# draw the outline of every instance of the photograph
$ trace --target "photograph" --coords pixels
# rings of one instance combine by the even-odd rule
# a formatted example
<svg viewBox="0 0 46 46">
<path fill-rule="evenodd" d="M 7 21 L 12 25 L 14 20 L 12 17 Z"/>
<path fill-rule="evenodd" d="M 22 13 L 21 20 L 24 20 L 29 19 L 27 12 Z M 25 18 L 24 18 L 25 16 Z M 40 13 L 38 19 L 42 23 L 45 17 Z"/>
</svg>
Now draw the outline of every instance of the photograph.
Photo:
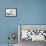
<svg viewBox="0 0 46 46">
<path fill-rule="evenodd" d="M 14 8 L 5 8 L 5 15 L 8 16 L 16 16 L 16 10 L 18 9 Z"/>
<path fill-rule="evenodd" d="M 23 46 L 29 46 L 33 45 L 34 46 L 34 44 L 37 44 L 35 46 L 37 46 L 38 43 L 38 46 L 43 45 L 43 43 L 46 43 L 46 24 L 18 24 L 18 41 L 20 44 L 18 45 Z M 46 44 L 44 45 L 46 46 Z"/>
</svg>

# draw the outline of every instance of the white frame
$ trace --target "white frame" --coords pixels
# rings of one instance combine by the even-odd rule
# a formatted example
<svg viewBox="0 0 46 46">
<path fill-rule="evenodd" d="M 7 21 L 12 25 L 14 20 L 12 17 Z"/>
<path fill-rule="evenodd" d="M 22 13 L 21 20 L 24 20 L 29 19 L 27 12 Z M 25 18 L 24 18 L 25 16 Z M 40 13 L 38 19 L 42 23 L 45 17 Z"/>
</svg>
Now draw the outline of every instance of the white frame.
<svg viewBox="0 0 46 46">
<path fill-rule="evenodd" d="M 20 43 L 20 29 L 21 27 L 19 26 L 24 25 L 35 25 L 33 24 L 19 24 L 18 27 L 18 43 Z M 46 25 L 46 24 L 34 24 L 37 25 Z M 45 41 L 46 41 L 46 40 L 42 40 Z"/>
</svg>

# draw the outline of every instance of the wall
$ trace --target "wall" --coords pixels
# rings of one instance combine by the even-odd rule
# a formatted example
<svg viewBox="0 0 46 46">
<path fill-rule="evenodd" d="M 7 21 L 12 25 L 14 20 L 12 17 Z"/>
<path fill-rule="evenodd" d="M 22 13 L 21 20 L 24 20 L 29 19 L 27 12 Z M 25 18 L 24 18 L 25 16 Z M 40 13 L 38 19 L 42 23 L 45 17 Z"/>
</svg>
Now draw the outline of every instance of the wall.
<svg viewBox="0 0 46 46">
<path fill-rule="evenodd" d="M 7 44 L 8 42 L 7 35 L 8 37 L 9 32 L 16 32 L 17 33 L 18 32 L 17 28 L 17 24 L 46 24 L 46 0 L 0 0 L 0 44 Z M 6 17 L 5 14 L 5 8 L 17 8 L 17 16 L 15 17 Z M 17 43 L 17 40 L 16 41 Z"/>
</svg>

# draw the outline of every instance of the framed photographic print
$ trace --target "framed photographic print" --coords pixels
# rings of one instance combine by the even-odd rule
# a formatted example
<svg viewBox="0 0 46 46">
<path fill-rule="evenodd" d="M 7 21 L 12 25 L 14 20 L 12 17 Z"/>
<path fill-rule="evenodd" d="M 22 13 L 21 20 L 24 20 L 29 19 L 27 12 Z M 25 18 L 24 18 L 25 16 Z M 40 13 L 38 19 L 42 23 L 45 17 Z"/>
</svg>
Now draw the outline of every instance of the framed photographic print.
<svg viewBox="0 0 46 46">
<path fill-rule="evenodd" d="M 17 16 L 17 8 L 5 8 L 5 15 L 8 16 Z"/>
<path fill-rule="evenodd" d="M 46 41 L 46 24 L 19 24 L 18 27 L 18 42 L 21 42 L 21 40 L 25 40 L 38 41 Z"/>
</svg>

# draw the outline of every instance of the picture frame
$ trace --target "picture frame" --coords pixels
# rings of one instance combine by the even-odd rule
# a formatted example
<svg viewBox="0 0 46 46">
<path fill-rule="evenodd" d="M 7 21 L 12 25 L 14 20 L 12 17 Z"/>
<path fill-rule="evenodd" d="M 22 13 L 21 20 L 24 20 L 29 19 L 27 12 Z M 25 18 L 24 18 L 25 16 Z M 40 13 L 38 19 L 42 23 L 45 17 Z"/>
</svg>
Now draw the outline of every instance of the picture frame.
<svg viewBox="0 0 46 46">
<path fill-rule="evenodd" d="M 32 41 L 46 41 L 46 24 L 18 24 L 18 42 L 21 42 L 21 40 L 30 40 L 31 39 Z M 22 33 L 21 32 L 22 32 L 22 30 L 25 30 L 25 31 L 28 30 L 28 35 L 26 34 L 28 36 L 28 39 L 25 38 L 25 39 L 23 38 L 21 39 L 22 36 Z M 33 32 L 32 35 L 31 32 Z M 31 36 L 32 38 L 29 37 Z M 33 36 L 34 34 L 35 36 Z M 35 32 L 34 32 L 35 31 Z M 29 34 L 30 34 L 30 35 Z M 24 36 L 25 36 L 25 35 Z M 39 35 L 39 36 L 38 36 Z M 33 36 L 33 37 L 32 36 Z"/>
<path fill-rule="evenodd" d="M 18 15 L 17 14 L 17 8 L 5 8 L 5 16 L 12 17 L 16 16 L 15 17 Z"/>
</svg>

